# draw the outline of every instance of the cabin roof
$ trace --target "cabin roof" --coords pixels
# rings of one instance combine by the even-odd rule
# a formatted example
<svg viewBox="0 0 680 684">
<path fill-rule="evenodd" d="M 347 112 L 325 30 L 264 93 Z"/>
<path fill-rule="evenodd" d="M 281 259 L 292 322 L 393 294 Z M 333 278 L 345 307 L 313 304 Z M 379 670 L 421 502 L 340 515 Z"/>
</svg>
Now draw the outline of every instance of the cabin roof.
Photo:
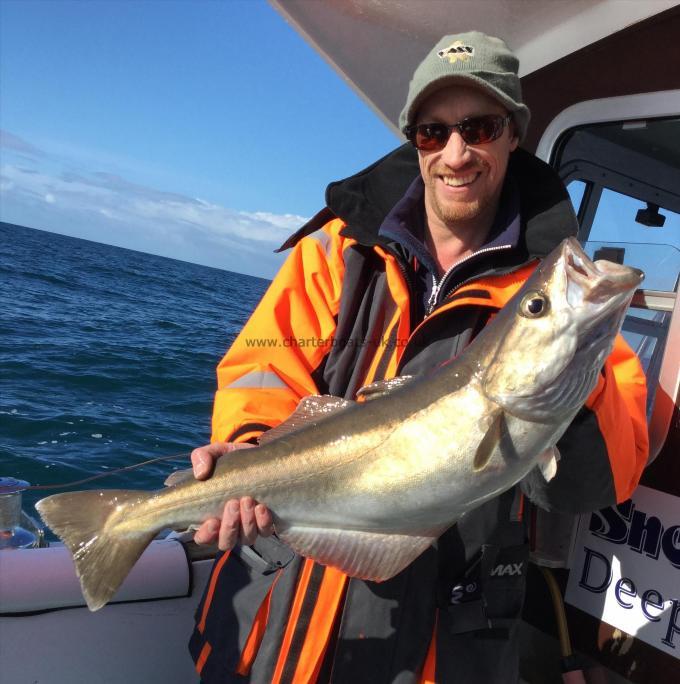
<svg viewBox="0 0 680 684">
<path fill-rule="evenodd" d="M 622 2 L 618 0 L 472 0 L 326 0 L 319 2 L 304 0 L 269 0 L 276 10 L 317 50 L 395 132 L 399 114 L 404 102 L 411 74 L 426 52 L 442 35 L 476 29 L 502 37 L 520 58 L 520 76 L 528 75 L 621 30 L 680 4 L 677 0 L 647 0 L 643 2 Z M 650 46 L 640 48 L 630 47 L 648 52 Z"/>
</svg>

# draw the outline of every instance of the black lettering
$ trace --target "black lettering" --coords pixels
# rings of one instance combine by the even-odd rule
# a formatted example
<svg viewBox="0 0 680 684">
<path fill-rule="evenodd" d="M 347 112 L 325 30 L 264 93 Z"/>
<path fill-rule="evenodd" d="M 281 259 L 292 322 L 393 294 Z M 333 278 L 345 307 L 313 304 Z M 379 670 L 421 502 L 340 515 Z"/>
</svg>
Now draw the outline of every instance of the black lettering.
<svg viewBox="0 0 680 684">
<path fill-rule="evenodd" d="M 592 514 L 590 520 L 589 531 L 595 536 L 617 544 L 624 544 L 628 536 L 628 527 L 627 523 L 634 508 L 632 501 L 628 501 L 616 507 L 608 507 Z"/>
<path fill-rule="evenodd" d="M 611 582 L 612 578 L 611 565 L 608 559 L 602 554 L 587 547 L 584 547 L 586 553 L 586 557 L 584 561 L 583 570 L 581 577 L 579 581 L 579 586 L 593 593 L 602 593 L 607 589 Z M 604 563 L 603 580 L 598 584 L 589 585 L 590 573 L 593 558 L 597 558 Z"/>
<path fill-rule="evenodd" d="M 644 551 L 646 555 L 652 558 L 658 559 L 661 545 L 661 540 L 664 530 L 660 520 L 654 516 L 648 516 L 640 511 L 635 511 L 633 515 L 628 542 L 632 550 L 641 553 Z"/>
<path fill-rule="evenodd" d="M 680 616 L 680 601 L 676 600 L 672 600 L 672 608 L 670 616 L 668 629 L 665 636 L 661 641 L 666 645 L 672 648 L 676 648 L 673 642 L 674 635 L 680 632 L 680 626 L 678 623 L 678 619 Z"/>
<path fill-rule="evenodd" d="M 663 552 L 674 567 L 680 569 L 680 526 L 675 526 L 669 527 L 663 535 L 662 542 Z"/>
<path fill-rule="evenodd" d="M 661 619 L 660 614 L 656 616 L 648 612 L 647 607 L 652 607 L 658 610 L 662 613 L 663 611 L 663 598 L 659 591 L 653 589 L 649 589 L 642 594 L 641 599 L 641 608 L 643 613 L 648 620 L 653 622 L 657 622 Z M 654 595 L 655 599 L 653 601 L 650 597 Z"/>
<path fill-rule="evenodd" d="M 621 595 L 627 596 L 633 598 L 637 596 L 636 588 L 634 583 L 631 579 L 623 577 L 617 581 L 614 592 L 616 599 L 620 606 L 626 609 L 630 609 L 633 608 L 633 604 L 627 602 L 621 598 Z M 631 586 L 628 587 L 624 586 L 627 584 Z"/>
</svg>

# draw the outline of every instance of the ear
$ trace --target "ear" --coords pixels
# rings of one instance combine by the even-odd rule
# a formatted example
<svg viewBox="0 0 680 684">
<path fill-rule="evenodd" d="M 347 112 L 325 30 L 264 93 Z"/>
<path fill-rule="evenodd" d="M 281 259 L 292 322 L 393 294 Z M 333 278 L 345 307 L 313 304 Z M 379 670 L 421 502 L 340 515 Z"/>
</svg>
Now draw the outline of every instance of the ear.
<svg viewBox="0 0 680 684">
<path fill-rule="evenodd" d="M 516 150 L 518 146 L 519 142 L 519 137 L 517 133 L 517 126 L 515 121 L 513 117 L 509 123 L 508 129 L 510 137 L 510 153 Z"/>
</svg>

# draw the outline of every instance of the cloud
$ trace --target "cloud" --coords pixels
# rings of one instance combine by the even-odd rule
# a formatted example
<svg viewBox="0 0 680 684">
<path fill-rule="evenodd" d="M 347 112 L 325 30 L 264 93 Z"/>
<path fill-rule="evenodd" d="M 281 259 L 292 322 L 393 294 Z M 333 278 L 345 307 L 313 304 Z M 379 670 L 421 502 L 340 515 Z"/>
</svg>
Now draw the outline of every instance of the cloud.
<svg viewBox="0 0 680 684">
<path fill-rule="evenodd" d="M 5 130 L 0 129 L 0 148 L 4 148 L 7 150 L 12 150 L 19 153 L 37 156 L 45 156 L 44 152 L 30 143 L 15 135 Z"/>
<path fill-rule="evenodd" d="M 0 189 L 3 193 L 3 204 L 11 208 L 3 211 L 2 220 L 53 230 L 76 236 L 172 257 L 268 277 L 272 275 L 282 260 L 280 256 L 273 256 L 272 251 L 306 221 L 305 217 L 287 213 L 249 212 L 229 208 L 205 200 L 132 182 L 118 174 L 100 170 L 72 169 L 72 163 L 62 163 L 53 155 L 45 155 L 45 161 L 34 161 L 37 168 L 27 168 L 25 164 L 6 162 L 0 168 Z M 1 144 L 9 143 L 6 148 L 21 154 L 32 148 L 31 144 L 5 132 Z M 33 225 L 37 221 L 49 221 L 40 225 Z"/>
<path fill-rule="evenodd" d="M 300 216 L 292 214 L 274 214 L 267 212 L 256 212 L 250 213 L 242 212 L 243 215 L 251 218 L 257 221 L 264 221 L 272 225 L 283 228 L 288 232 L 292 231 L 300 227 Z"/>
</svg>

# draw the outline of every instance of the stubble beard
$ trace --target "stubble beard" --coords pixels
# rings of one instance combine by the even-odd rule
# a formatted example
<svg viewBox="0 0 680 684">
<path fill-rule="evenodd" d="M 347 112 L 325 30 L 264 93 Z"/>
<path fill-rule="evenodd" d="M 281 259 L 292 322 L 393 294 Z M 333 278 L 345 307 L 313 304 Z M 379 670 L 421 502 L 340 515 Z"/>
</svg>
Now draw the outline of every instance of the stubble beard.
<svg viewBox="0 0 680 684">
<path fill-rule="evenodd" d="M 470 173 L 479 171 L 481 175 L 475 182 L 481 184 L 480 190 L 469 200 L 453 200 L 445 196 L 440 196 L 438 192 L 438 178 L 448 170 L 444 166 L 441 170 L 437 164 L 429 169 L 425 168 L 421 161 L 421 172 L 425 185 L 425 198 L 426 210 L 429 215 L 429 220 L 433 219 L 449 231 L 455 233 L 471 233 L 486 232 L 490 228 L 495 216 L 501 192 L 501 185 L 493 191 L 489 185 L 490 168 L 484 163 L 471 164 L 465 171 Z"/>
<path fill-rule="evenodd" d="M 432 202 L 434 212 L 439 218 L 443 224 L 449 227 L 455 227 L 456 224 L 469 222 L 482 214 L 484 207 L 480 200 L 463 203 L 457 203 L 453 205 L 440 203 L 436 195 Z"/>
<path fill-rule="evenodd" d="M 486 217 L 485 215 L 488 211 L 492 203 L 492 198 L 486 197 L 477 198 L 471 201 L 465 202 L 441 202 L 435 190 L 434 182 L 427 193 L 429 201 L 430 208 L 435 217 L 445 226 L 451 230 L 460 229 Z"/>
</svg>

